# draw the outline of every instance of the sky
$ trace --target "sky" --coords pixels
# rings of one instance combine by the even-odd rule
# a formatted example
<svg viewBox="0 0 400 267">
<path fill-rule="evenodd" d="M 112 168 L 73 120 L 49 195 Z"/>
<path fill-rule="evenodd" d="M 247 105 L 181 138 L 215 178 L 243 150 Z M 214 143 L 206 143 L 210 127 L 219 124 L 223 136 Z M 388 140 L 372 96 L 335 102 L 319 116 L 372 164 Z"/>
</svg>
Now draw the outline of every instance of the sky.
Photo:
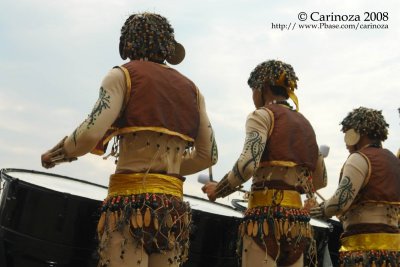
<svg viewBox="0 0 400 267">
<path fill-rule="evenodd" d="M 87 154 L 77 161 L 48 170 L 41 168 L 40 155 L 54 145 L 63 137 L 70 134 L 89 114 L 96 100 L 102 79 L 112 67 L 126 63 L 119 58 L 118 45 L 121 26 L 130 14 L 140 12 L 155 12 L 167 17 L 174 28 L 176 39 L 184 45 L 186 50 L 186 59 L 175 68 L 197 84 L 205 98 L 208 114 L 214 129 L 219 152 L 219 161 L 213 168 L 214 179 L 219 180 L 230 170 L 241 152 L 245 135 L 244 125 L 247 115 L 254 110 L 251 91 L 247 84 L 248 76 L 258 63 L 271 59 L 282 60 L 293 66 L 299 79 L 297 93 L 301 113 L 305 115 L 313 126 L 319 143 L 330 147 L 329 156 L 325 159 L 328 175 L 328 186 L 319 192 L 326 198 L 332 195 L 337 185 L 341 167 L 348 155 L 339 123 L 353 109 L 362 106 L 381 110 L 390 127 L 388 140 L 382 145 L 394 153 L 400 148 L 399 88 L 400 58 L 399 50 L 400 24 L 400 5 L 397 0 L 375 1 L 370 0 L 334 1 L 289 0 L 283 1 L 248 0 L 157 1 L 99 0 L 1 0 L 0 5 L 0 141 L 0 168 L 15 168 L 40 171 L 64 175 L 107 186 L 109 176 L 115 169 L 114 161 Z M 186 177 L 185 193 L 203 197 L 197 174 Z M 321 25 L 326 24 L 321 28 L 305 30 L 304 25 Z M 333 29 L 334 25 L 347 28 Z M 373 25 L 386 28 L 373 29 Z"/>
</svg>

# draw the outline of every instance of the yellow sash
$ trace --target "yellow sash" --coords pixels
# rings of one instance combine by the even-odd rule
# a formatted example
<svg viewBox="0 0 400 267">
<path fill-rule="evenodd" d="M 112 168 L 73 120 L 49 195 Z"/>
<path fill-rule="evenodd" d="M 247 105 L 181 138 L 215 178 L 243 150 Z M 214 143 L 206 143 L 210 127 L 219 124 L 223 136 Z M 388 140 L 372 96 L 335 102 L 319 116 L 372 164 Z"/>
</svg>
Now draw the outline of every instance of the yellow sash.
<svg viewBox="0 0 400 267">
<path fill-rule="evenodd" d="M 362 251 L 377 250 L 400 251 L 400 234 L 390 233 L 371 233 L 369 234 L 360 234 L 346 237 L 341 239 L 342 245 L 340 249 L 341 252 L 352 251 Z"/>
<path fill-rule="evenodd" d="M 248 203 L 248 207 L 249 209 L 257 207 L 268 206 L 279 205 L 284 207 L 295 208 L 299 209 L 302 208 L 302 203 L 300 194 L 296 191 L 292 190 L 285 190 L 269 189 L 265 191 L 264 190 L 254 191 L 251 192 Z"/>
<path fill-rule="evenodd" d="M 111 175 L 110 180 L 108 192 L 108 197 L 112 197 L 118 195 L 133 195 L 147 193 L 152 193 L 167 194 L 176 196 L 182 198 L 183 196 L 183 181 L 176 177 L 162 174 L 150 173 L 134 173 L 132 174 L 115 174 Z"/>
</svg>

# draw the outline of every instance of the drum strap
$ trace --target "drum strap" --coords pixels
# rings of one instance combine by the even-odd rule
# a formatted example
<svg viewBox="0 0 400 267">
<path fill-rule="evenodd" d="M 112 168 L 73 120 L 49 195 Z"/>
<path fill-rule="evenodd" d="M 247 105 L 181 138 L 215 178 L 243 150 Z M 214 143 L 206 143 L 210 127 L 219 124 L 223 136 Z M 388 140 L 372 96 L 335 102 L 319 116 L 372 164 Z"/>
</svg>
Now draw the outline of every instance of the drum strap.
<svg viewBox="0 0 400 267">
<path fill-rule="evenodd" d="M 350 251 L 360 251 L 379 250 L 400 251 L 400 234 L 390 233 L 371 233 L 369 234 L 361 234 L 349 236 L 341 239 L 342 245 L 340 249 L 341 252 Z"/>
<path fill-rule="evenodd" d="M 249 209 L 257 207 L 270 206 L 280 206 L 299 209 L 302 208 L 302 203 L 300 193 L 294 190 L 286 190 L 269 189 L 265 190 L 252 191 L 249 198 L 248 205 Z"/>
<path fill-rule="evenodd" d="M 163 174 L 151 173 L 134 173 L 130 174 L 115 174 L 111 175 L 110 180 L 108 193 L 108 197 L 111 197 L 119 195 L 134 195 L 147 193 L 151 193 L 164 194 L 176 196 L 182 198 L 183 196 L 183 181 L 176 177 L 168 175 Z"/>
</svg>

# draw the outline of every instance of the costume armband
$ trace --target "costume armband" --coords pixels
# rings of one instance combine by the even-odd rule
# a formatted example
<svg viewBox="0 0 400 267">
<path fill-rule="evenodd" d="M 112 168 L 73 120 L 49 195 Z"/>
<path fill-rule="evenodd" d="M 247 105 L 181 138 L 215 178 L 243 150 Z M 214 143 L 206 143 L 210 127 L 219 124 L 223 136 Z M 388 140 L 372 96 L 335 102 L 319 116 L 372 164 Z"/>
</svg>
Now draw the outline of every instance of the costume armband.
<svg viewBox="0 0 400 267">
<path fill-rule="evenodd" d="M 219 181 L 216 187 L 216 198 L 222 198 L 227 196 L 231 194 L 236 191 L 237 191 L 238 188 L 232 188 L 229 182 L 228 177 L 229 172 L 228 174 L 227 174 L 223 177 L 221 181 Z"/>
<path fill-rule="evenodd" d="M 69 158 L 66 156 L 66 152 L 64 148 L 64 144 L 66 139 L 67 139 L 67 136 L 66 136 L 54 147 L 50 150 L 50 162 L 54 164 L 59 164 L 65 162 L 71 162 L 78 159 L 75 157 Z"/>
</svg>

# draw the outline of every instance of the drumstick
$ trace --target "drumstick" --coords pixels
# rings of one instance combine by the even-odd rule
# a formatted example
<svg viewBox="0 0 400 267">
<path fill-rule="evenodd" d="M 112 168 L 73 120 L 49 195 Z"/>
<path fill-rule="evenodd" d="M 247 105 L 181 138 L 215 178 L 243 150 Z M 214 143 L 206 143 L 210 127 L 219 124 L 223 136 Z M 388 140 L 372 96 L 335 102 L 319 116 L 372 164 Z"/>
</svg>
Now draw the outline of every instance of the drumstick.
<svg viewBox="0 0 400 267">
<path fill-rule="evenodd" d="M 324 197 L 319 193 L 316 191 L 315 190 L 316 195 L 320 197 L 323 201 L 326 201 Z"/>
<path fill-rule="evenodd" d="M 209 178 L 210 182 L 211 182 L 215 181 L 213 179 L 212 169 L 212 166 L 210 166 L 209 169 Z"/>
</svg>

